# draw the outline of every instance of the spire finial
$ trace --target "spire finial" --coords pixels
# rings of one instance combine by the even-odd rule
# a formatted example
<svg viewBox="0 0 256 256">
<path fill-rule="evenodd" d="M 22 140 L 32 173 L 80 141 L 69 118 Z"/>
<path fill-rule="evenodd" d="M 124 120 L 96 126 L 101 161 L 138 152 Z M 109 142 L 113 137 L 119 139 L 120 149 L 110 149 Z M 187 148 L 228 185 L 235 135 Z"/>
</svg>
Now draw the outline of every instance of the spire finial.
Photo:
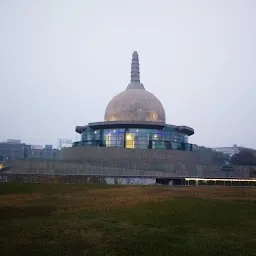
<svg viewBox="0 0 256 256">
<path fill-rule="evenodd" d="M 140 74 L 139 63 L 139 59 L 137 51 L 134 51 L 132 55 L 131 73 L 131 83 L 135 82 L 136 83 L 140 83 Z"/>
</svg>

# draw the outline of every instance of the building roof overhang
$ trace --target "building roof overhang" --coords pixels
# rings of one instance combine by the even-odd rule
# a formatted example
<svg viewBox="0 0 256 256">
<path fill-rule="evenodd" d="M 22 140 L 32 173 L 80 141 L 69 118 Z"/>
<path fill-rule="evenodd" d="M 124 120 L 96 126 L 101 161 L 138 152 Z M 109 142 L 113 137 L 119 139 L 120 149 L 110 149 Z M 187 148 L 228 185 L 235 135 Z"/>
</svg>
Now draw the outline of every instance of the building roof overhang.
<svg viewBox="0 0 256 256">
<path fill-rule="evenodd" d="M 103 122 L 99 122 L 89 123 L 88 125 L 84 126 L 76 126 L 76 132 L 80 134 L 89 127 L 95 130 L 98 129 L 104 129 L 125 128 L 132 128 L 151 129 L 160 129 L 160 130 L 166 127 L 175 129 L 176 130 L 189 136 L 190 136 L 194 134 L 194 129 L 190 127 L 186 126 L 178 126 L 166 124 L 163 122 L 140 121 L 139 121 L 107 121 Z"/>
</svg>

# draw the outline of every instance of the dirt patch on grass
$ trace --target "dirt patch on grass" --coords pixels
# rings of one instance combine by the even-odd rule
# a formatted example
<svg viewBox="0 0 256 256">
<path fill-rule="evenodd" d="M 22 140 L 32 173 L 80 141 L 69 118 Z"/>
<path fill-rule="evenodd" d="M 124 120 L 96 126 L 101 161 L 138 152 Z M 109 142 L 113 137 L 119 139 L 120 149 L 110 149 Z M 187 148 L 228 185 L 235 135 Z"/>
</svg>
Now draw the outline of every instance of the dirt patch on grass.
<svg viewBox="0 0 256 256">
<path fill-rule="evenodd" d="M 0 198 L 0 205 L 5 206 L 23 206 L 34 201 L 40 200 L 41 198 L 41 194 L 39 193 L 33 193 L 29 194 L 19 194 L 1 195 Z"/>
<path fill-rule="evenodd" d="M 20 207 L 14 206 L 16 207 L 4 206 L 0 206 L 1 219 L 0 221 L 11 220 L 18 218 L 19 219 L 23 218 L 38 217 L 46 217 L 50 215 L 55 209 L 54 207 L 50 207 L 40 206 L 42 207 L 36 206 L 32 206 Z"/>
<path fill-rule="evenodd" d="M 213 187 L 215 188 L 209 187 L 204 188 L 196 187 L 184 187 L 186 188 L 181 188 L 173 189 L 173 195 L 178 198 L 183 197 L 199 198 L 206 199 L 230 200 L 255 200 L 256 198 L 256 189 L 252 188 L 219 188 Z"/>
<path fill-rule="evenodd" d="M 124 187 L 120 188 L 116 188 L 104 190 L 100 189 L 92 190 L 85 192 L 81 192 L 71 193 L 64 195 L 64 199 L 68 202 L 73 206 L 79 206 L 80 210 L 82 208 L 86 209 L 91 208 L 105 208 L 124 207 L 134 205 L 140 203 L 154 201 L 162 199 L 158 196 L 153 196 L 147 193 L 147 191 L 142 188 L 138 187 Z"/>
<path fill-rule="evenodd" d="M 181 188 L 175 187 L 158 187 L 126 186 L 128 187 L 123 187 L 104 190 L 102 189 L 98 189 L 82 192 L 69 193 L 61 196 L 67 202 L 78 210 L 85 209 L 114 208 L 131 206 L 142 203 L 153 202 L 171 199 L 186 198 L 218 199 L 219 200 L 256 200 L 256 189 L 241 188 L 237 189 L 229 188 L 199 188 L 185 187 Z M 75 212 L 75 208 L 71 209 Z"/>
</svg>

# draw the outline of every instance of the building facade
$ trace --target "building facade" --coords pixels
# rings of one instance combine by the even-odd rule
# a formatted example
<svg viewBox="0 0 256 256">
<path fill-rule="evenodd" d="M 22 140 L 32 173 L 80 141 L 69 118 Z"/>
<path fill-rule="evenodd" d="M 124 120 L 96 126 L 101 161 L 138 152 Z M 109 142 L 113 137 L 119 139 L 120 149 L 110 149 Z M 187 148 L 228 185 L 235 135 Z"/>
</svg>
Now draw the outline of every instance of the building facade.
<svg viewBox="0 0 256 256">
<path fill-rule="evenodd" d="M 10 142 L 12 143 L 7 142 L 3 142 L 1 143 L 0 144 L 0 157 L 2 160 L 3 161 L 13 160 L 20 159 L 24 159 L 25 153 L 25 144 L 23 143 L 16 143 Z"/>
<path fill-rule="evenodd" d="M 52 145 L 44 145 L 46 146 L 42 149 L 34 148 L 28 145 L 27 144 L 26 151 L 26 159 L 37 159 L 52 160 L 56 159 L 58 151 L 59 151 L 58 149 L 54 149 Z"/>
<path fill-rule="evenodd" d="M 58 142 L 58 149 L 64 148 L 65 147 L 72 147 L 72 139 L 62 138 L 60 138 Z"/>
<path fill-rule="evenodd" d="M 223 153 L 224 154 L 228 154 L 226 155 L 233 156 L 234 154 L 238 154 L 241 150 L 243 148 L 236 145 L 235 145 L 231 147 L 219 147 L 213 148 L 214 151 Z"/>
<path fill-rule="evenodd" d="M 54 149 L 52 145 L 45 145 L 45 147 L 41 146 L 40 147 L 32 145 L 28 145 L 19 141 L 16 144 L 14 141 L 4 142 L 0 143 L 0 161 L 4 161 L 5 162 L 13 160 L 32 159 L 46 159 L 53 160 L 57 158 L 57 155 L 59 150 L 58 149 Z"/>
</svg>

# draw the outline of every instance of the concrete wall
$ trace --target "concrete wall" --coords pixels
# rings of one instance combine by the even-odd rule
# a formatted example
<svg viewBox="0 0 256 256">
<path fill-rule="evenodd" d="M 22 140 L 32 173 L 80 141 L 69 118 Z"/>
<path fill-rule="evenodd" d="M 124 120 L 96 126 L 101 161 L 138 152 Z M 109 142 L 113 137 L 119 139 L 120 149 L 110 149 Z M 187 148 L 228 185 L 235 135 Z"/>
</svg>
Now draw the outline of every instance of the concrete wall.
<svg viewBox="0 0 256 256">
<path fill-rule="evenodd" d="M 148 171 L 132 169 L 119 168 L 115 168 L 103 166 L 96 166 L 88 164 L 74 163 L 59 161 L 50 161 L 28 160 L 16 160 L 9 162 L 10 168 L 10 173 L 21 174 L 31 174 L 54 175 L 91 175 L 95 176 L 99 175 L 104 176 L 149 176 L 164 177 L 168 177 L 171 173 L 167 173 L 158 171 Z"/>
<path fill-rule="evenodd" d="M 217 164 L 213 161 L 211 152 L 193 152 L 173 150 L 150 150 L 136 149 L 114 148 L 94 147 L 88 148 L 79 147 L 75 148 L 63 148 L 60 152 L 59 158 L 63 161 L 74 162 L 84 164 L 89 164 L 100 167 L 104 166 L 112 168 L 120 168 L 132 170 L 137 170 L 155 172 L 167 173 L 169 177 L 225 177 L 251 177 L 251 171 L 249 167 L 243 166 L 237 166 L 231 171 L 226 172 L 221 170 L 221 166 Z"/>
<path fill-rule="evenodd" d="M 9 171 L 14 174 L 22 174 L 53 175 L 78 175 L 101 176 L 124 177 L 130 176 L 131 177 L 159 177 L 157 178 L 166 177 L 206 177 L 208 178 L 213 177 L 218 178 L 225 177 L 248 178 L 252 178 L 251 172 L 251 168 L 246 166 L 236 166 L 230 171 L 223 171 L 221 166 L 215 165 L 195 165 L 193 166 L 184 164 L 176 167 L 180 169 L 174 169 L 168 170 L 164 169 L 163 171 L 159 170 L 156 171 L 147 169 L 145 170 L 122 168 L 118 168 L 96 165 L 79 163 L 75 163 L 59 161 L 48 161 L 26 160 L 16 160 L 9 163 L 11 167 Z"/>
<path fill-rule="evenodd" d="M 85 163 L 96 165 L 112 167 L 118 168 L 135 169 L 151 171 L 169 171 L 167 172 L 177 171 L 181 174 L 185 174 L 189 171 L 191 175 L 195 175 L 194 171 L 196 165 L 212 165 L 212 154 L 207 152 L 192 152 L 173 150 L 150 150 L 136 149 L 114 148 L 94 147 L 88 148 L 78 147 L 76 148 L 63 148 L 60 152 L 60 160 L 65 161 Z"/>
</svg>

